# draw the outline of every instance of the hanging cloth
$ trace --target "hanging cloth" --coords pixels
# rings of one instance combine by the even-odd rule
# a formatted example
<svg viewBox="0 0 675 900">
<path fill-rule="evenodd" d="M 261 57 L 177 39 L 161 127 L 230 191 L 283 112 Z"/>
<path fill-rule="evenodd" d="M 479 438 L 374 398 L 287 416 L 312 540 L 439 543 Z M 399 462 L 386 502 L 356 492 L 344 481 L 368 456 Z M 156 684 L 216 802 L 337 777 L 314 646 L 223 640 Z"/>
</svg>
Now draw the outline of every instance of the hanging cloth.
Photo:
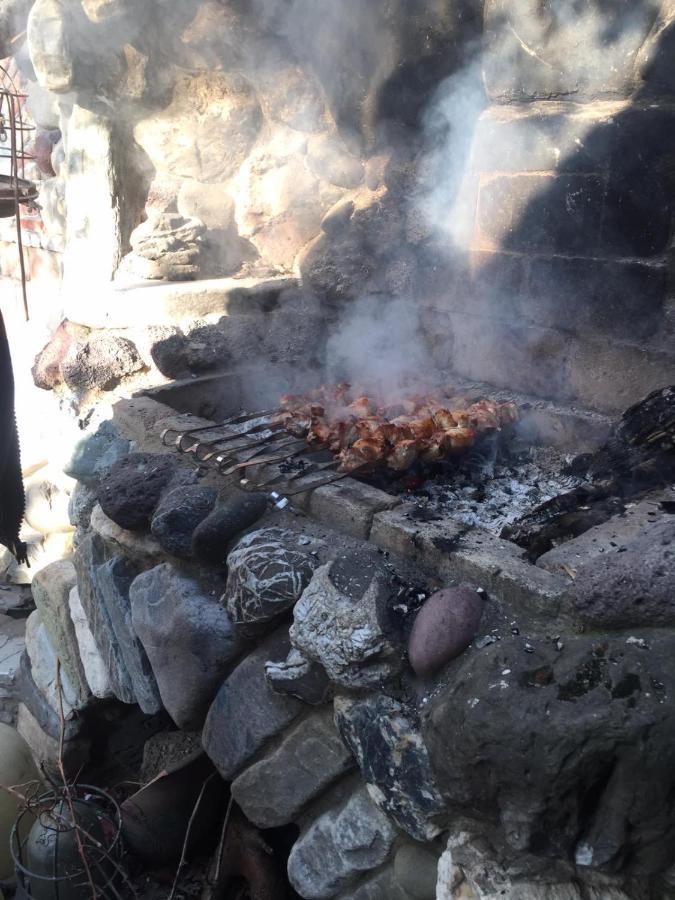
<svg viewBox="0 0 675 900">
<path fill-rule="evenodd" d="M 25 498 L 20 461 L 19 441 L 15 415 L 14 382 L 9 345 L 2 315 L 0 310 L 0 543 L 7 547 L 20 563 L 27 563 L 27 546 L 18 538 L 25 510 Z"/>
</svg>

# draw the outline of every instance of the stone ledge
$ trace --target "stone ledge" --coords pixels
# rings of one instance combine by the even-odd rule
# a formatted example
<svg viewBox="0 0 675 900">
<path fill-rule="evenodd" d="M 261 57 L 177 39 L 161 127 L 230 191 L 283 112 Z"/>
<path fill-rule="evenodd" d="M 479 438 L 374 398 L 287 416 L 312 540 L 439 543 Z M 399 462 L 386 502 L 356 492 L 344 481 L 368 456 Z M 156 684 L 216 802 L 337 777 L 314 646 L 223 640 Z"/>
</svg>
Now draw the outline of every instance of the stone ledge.
<svg viewBox="0 0 675 900">
<path fill-rule="evenodd" d="M 654 492 L 643 500 L 627 508 L 625 513 L 620 514 L 553 549 L 542 555 L 537 561 L 537 566 L 554 574 L 574 574 L 574 569 L 596 557 L 614 553 L 625 547 L 641 534 L 649 531 L 658 521 L 656 516 L 660 503 L 664 500 L 675 501 L 675 489 L 671 489 Z"/>
<path fill-rule="evenodd" d="M 418 521 L 411 515 L 417 507 L 403 506 L 396 509 L 375 514 L 370 538 L 377 546 L 408 559 L 415 560 L 426 569 L 453 583 L 467 582 L 478 587 L 482 587 L 501 601 L 527 610 L 534 616 L 556 616 L 561 613 L 560 604 L 568 583 L 565 578 L 544 571 L 526 562 L 522 549 L 489 533 L 475 529 L 469 531 L 465 525 L 449 518 L 434 522 Z"/>
<path fill-rule="evenodd" d="M 107 295 L 98 296 L 95 305 L 87 292 L 74 292 L 65 301 L 64 315 L 71 321 L 92 328 L 120 328 L 157 325 L 176 325 L 205 317 L 268 311 L 274 305 L 280 292 L 299 286 L 297 279 L 286 276 L 265 278 L 233 278 L 211 279 L 189 282 L 146 282 L 128 286 L 110 285 Z"/>
</svg>

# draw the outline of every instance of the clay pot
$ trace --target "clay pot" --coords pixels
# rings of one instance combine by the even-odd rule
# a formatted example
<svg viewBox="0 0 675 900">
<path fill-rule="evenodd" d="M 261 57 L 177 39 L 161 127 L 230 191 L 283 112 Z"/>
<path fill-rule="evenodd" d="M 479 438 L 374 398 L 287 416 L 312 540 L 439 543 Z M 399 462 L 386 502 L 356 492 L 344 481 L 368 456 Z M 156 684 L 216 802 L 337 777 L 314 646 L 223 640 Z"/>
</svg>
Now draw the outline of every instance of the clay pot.
<svg viewBox="0 0 675 900">
<path fill-rule="evenodd" d="M 212 763 L 203 751 L 199 750 L 172 766 L 122 804 L 123 832 L 125 843 L 129 850 L 144 861 L 153 865 L 162 865 L 173 862 L 180 858 L 190 819 L 197 806 L 197 811 L 191 826 L 187 852 L 199 846 L 200 852 L 208 849 L 208 845 L 215 843 L 226 802 L 227 789 Z"/>
</svg>

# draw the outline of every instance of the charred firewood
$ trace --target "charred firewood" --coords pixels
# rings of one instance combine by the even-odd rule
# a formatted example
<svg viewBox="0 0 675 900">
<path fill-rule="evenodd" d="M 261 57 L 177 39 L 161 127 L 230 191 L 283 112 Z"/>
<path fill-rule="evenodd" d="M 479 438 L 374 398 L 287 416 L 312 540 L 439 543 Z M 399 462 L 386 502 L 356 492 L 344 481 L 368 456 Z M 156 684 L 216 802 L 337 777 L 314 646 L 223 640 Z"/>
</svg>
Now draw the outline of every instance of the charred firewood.
<svg viewBox="0 0 675 900">
<path fill-rule="evenodd" d="M 671 484 L 675 476 L 675 386 L 669 386 L 652 393 L 623 414 L 606 443 L 595 452 L 577 457 L 568 468 L 569 473 L 587 479 L 588 483 L 548 501 L 505 528 L 501 535 L 527 549 L 530 559 L 535 560 L 554 546 L 579 535 L 623 511 L 626 502 L 639 500 L 647 491 Z"/>
<path fill-rule="evenodd" d="M 0 311 L 0 543 L 7 547 L 19 562 L 28 562 L 26 545 L 19 540 L 19 533 L 25 510 L 25 499 L 20 460 L 19 443 L 15 416 L 14 393 L 14 384 L 9 345 L 3 319 Z"/>
<path fill-rule="evenodd" d="M 614 494 L 615 484 L 584 485 L 553 498 L 504 528 L 501 534 L 504 539 L 510 540 L 527 550 L 530 560 L 534 561 L 557 545 L 578 536 L 593 527 L 606 521 L 612 516 L 623 511 L 625 507 L 623 500 Z"/>
</svg>

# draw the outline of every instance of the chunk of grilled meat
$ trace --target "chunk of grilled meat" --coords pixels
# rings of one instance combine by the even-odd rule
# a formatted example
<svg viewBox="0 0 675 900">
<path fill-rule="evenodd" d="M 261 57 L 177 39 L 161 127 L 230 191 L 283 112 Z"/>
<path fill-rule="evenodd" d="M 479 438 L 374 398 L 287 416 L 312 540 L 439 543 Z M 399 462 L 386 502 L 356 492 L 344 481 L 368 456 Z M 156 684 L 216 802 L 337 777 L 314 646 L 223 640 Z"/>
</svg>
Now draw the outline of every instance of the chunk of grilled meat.
<svg viewBox="0 0 675 900">
<path fill-rule="evenodd" d="M 442 396 L 415 395 L 394 404 L 380 404 L 360 391 L 352 392 L 348 384 L 315 389 L 306 395 L 284 395 L 281 399 L 282 411 L 273 421 L 295 436 L 304 437 L 310 446 L 327 447 L 335 454 L 342 472 L 385 467 L 400 472 L 409 468 L 419 459 L 425 463 L 435 463 L 472 447 L 479 433 L 498 430 L 518 420 L 518 411 L 515 404 L 484 399 L 473 402 L 464 401 L 449 390 Z"/>
</svg>

